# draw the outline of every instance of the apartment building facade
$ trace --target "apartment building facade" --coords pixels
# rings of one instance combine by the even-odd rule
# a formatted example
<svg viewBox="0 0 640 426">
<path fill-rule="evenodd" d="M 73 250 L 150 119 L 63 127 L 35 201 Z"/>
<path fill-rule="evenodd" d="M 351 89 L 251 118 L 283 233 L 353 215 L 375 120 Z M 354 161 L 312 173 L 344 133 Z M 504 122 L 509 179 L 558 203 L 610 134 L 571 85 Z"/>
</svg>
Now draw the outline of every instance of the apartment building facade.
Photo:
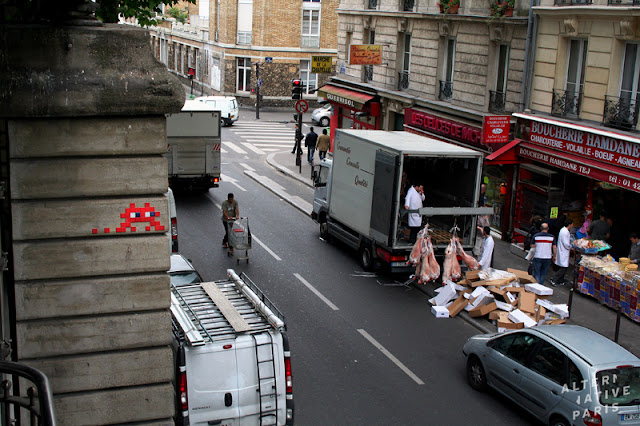
<svg viewBox="0 0 640 426">
<path fill-rule="evenodd" d="M 150 30 L 156 57 L 167 65 L 168 69 L 187 79 L 192 68 L 196 94 L 212 94 L 233 95 L 246 103 L 254 103 L 258 89 L 264 105 L 291 105 L 291 79 L 302 79 L 305 84 L 305 98 L 316 99 L 311 93 L 330 76 L 312 71 L 312 57 L 320 56 L 335 58 L 337 51 L 337 16 L 335 12 L 339 0 L 300 0 L 296 1 L 254 0 L 222 0 L 209 2 L 207 11 L 192 17 L 189 24 L 164 23 Z"/>
</svg>

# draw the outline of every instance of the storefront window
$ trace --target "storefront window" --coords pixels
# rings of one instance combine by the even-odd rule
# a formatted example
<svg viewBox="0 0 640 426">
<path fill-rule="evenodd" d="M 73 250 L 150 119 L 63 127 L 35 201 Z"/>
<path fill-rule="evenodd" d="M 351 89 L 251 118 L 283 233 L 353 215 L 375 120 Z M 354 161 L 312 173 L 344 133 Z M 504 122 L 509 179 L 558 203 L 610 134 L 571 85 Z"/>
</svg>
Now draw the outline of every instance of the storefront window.
<svg viewBox="0 0 640 426">
<path fill-rule="evenodd" d="M 505 168 L 500 166 L 485 166 L 484 173 L 483 182 L 486 186 L 486 190 L 485 194 L 487 206 L 492 207 L 494 212 L 491 218 L 491 226 L 498 229 L 502 229 L 502 222 L 504 215 L 504 206 L 507 189 L 507 173 Z"/>
</svg>

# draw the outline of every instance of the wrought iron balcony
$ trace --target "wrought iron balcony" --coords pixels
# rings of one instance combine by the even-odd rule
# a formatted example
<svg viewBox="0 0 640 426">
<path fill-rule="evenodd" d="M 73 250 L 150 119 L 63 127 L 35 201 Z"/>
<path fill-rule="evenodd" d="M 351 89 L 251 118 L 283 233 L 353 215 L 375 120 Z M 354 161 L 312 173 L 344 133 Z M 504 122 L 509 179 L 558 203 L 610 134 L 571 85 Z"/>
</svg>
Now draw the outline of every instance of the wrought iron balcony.
<svg viewBox="0 0 640 426">
<path fill-rule="evenodd" d="M 592 0 L 554 0 L 554 5 L 559 6 L 563 6 L 582 5 L 590 5 L 592 4 Z"/>
<path fill-rule="evenodd" d="M 373 65 L 364 65 L 363 68 L 363 82 L 369 82 L 373 81 Z"/>
<path fill-rule="evenodd" d="M 554 90 L 553 93 L 551 114 L 556 116 L 571 117 L 580 117 L 582 96 L 582 92 L 559 90 Z"/>
<path fill-rule="evenodd" d="M 243 44 L 250 45 L 252 40 L 252 32 L 248 31 L 250 32 L 237 32 L 237 44 Z"/>
<path fill-rule="evenodd" d="M 496 91 L 490 91 L 489 111 L 493 113 L 501 113 L 505 112 L 506 94 L 502 92 Z"/>
<path fill-rule="evenodd" d="M 368 0 L 368 9 L 377 9 L 377 0 Z"/>
<path fill-rule="evenodd" d="M 412 12 L 414 9 L 415 0 L 403 0 L 403 11 L 407 11 Z"/>
<path fill-rule="evenodd" d="M 637 99 L 627 98 L 622 98 L 610 96 L 605 96 L 605 105 L 603 115 L 603 125 L 624 130 L 635 130 L 638 120 L 639 104 Z"/>
<path fill-rule="evenodd" d="M 409 85 L 409 73 L 405 71 L 398 73 L 398 85 L 397 89 L 401 91 L 404 90 L 408 89 Z"/>
<path fill-rule="evenodd" d="M 442 81 L 441 79 L 440 84 L 439 99 L 444 101 L 448 101 L 452 99 L 453 89 L 453 82 L 447 81 Z"/>
<path fill-rule="evenodd" d="M 5 361 L 0 361 L 0 372 L 5 379 L 1 382 L 0 391 L 0 404 L 2 415 L 1 425 L 24 424 L 50 426 L 55 426 L 55 421 L 53 410 L 53 398 L 47 377 L 40 371 L 20 363 Z"/>
</svg>

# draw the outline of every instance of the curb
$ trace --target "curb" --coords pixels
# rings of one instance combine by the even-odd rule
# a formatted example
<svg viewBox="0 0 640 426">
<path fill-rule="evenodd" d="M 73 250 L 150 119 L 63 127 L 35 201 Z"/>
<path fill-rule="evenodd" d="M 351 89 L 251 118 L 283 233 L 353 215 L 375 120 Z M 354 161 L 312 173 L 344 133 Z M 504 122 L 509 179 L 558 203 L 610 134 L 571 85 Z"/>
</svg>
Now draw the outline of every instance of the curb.
<svg viewBox="0 0 640 426">
<path fill-rule="evenodd" d="M 281 165 L 274 160 L 276 153 L 272 153 L 267 156 L 267 163 L 276 169 L 284 174 L 297 180 L 311 188 L 313 188 L 313 184 L 311 183 L 311 179 L 303 176 L 303 174 L 294 172 L 286 167 Z"/>
</svg>

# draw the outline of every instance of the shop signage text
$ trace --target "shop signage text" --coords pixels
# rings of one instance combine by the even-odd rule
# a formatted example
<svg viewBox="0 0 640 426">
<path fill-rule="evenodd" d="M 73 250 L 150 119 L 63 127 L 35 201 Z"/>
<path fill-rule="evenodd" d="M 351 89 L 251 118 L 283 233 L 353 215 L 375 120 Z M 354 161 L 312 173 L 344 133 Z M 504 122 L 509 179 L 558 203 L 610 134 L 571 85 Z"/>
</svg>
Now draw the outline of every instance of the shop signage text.
<svg viewBox="0 0 640 426">
<path fill-rule="evenodd" d="M 405 124 L 411 126 L 434 133 L 468 144 L 480 145 L 482 141 L 482 134 L 480 129 L 460 123 L 453 122 L 427 113 L 409 108 L 405 109 Z"/>
<path fill-rule="evenodd" d="M 615 138 L 579 130 L 531 120 L 528 140 L 535 144 L 616 165 L 640 171 L 640 143 L 635 143 Z"/>
<path fill-rule="evenodd" d="M 350 99 L 340 96 L 329 93 L 325 93 L 324 95 L 327 100 L 342 104 L 348 106 L 352 108 L 360 108 L 361 106 L 360 104 Z"/>
<path fill-rule="evenodd" d="M 380 65 L 382 62 L 382 45 L 350 45 L 349 65 Z"/>
<path fill-rule="evenodd" d="M 603 170 L 584 164 L 579 163 L 525 147 L 519 145 L 518 150 L 518 155 L 540 162 L 544 163 L 588 177 L 595 180 L 607 182 L 620 187 L 638 192 L 640 192 L 640 179 L 636 179 L 631 177 L 616 173 Z"/>
<path fill-rule="evenodd" d="M 495 143 L 509 143 L 510 124 L 511 116 L 485 116 L 483 122 L 483 142 L 488 144 Z"/>
<path fill-rule="evenodd" d="M 311 73 L 332 73 L 332 56 L 312 56 L 312 66 Z"/>
</svg>

